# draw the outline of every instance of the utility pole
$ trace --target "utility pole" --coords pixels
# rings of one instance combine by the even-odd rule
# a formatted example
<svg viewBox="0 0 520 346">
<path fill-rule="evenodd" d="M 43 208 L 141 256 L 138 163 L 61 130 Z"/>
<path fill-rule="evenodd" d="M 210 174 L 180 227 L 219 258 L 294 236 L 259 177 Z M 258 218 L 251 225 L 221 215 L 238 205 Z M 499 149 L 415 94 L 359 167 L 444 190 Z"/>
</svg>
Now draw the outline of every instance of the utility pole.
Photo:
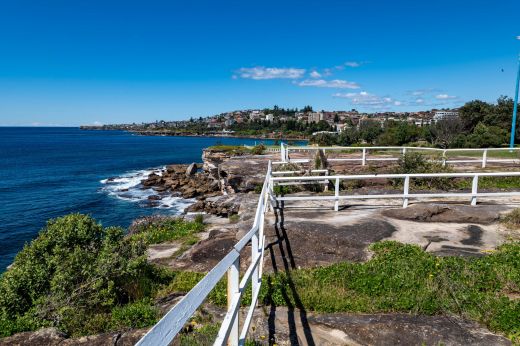
<svg viewBox="0 0 520 346">
<path fill-rule="evenodd" d="M 512 123 L 510 142 L 510 149 L 514 148 L 515 137 L 516 125 L 517 112 L 518 104 L 519 86 L 520 82 L 520 56 L 519 54 L 518 65 L 518 69 L 516 81 L 515 95 L 513 112 Z M 517 36 L 517 39 L 520 40 L 520 36 Z"/>
</svg>

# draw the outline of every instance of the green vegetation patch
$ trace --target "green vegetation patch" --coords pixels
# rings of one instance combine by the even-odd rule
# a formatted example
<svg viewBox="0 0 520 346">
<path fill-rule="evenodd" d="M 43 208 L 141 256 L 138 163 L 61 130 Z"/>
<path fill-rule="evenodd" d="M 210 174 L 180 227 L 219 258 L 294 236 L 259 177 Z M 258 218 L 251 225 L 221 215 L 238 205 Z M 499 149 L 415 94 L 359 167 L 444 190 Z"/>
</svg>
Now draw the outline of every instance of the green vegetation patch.
<svg viewBox="0 0 520 346">
<path fill-rule="evenodd" d="M 451 315 L 455 314 L 484 324 L 493 331 L 501 332 L 516 341 L 520 335 L 520 300 L 507 298 L 520 293 L 520 242 L 506 244 L 484 257 L 467 259 L 458 257 L 438 257 L 424 251 L 420 247 L 391 241 L 384 241 L 372 245 L 370 249 L 374 252 L 373 258 L 366 263 L 353 263 L 347 262 L 318 268 L 293 270 L 288 273 L 264 275 L 260 299 L 265 305 L 290 306 L 323 313 L 344 312 L 369 313 L 378 313 L 405 312 L 430 315 L 443 314 Z M 202 278 L 204 274 L 186 273 L 180 273 L 162 293 L 174 291 L 187 292 Z M 225 292 L 226 288 L 224 278 L 208 297 L 211 302 L 222 306 L 226 304 Z M 248 295 L 241 304 L 246 305 L 251 301 Z"/>
<path fill-rule="evenodd" d="M 157 244 L 170 241 L 180 241 L 185 244 L 192 245 L 198 241 L 196 234 L 204 230 L 203 218 L 197 216 L 194 221 L 187 221 L 181 218 L 161 217 L 151 217 L 144 220 L 131 228 L 131 238 L 136 241 L 140 240 L 147 244 Z"/>
</svg>

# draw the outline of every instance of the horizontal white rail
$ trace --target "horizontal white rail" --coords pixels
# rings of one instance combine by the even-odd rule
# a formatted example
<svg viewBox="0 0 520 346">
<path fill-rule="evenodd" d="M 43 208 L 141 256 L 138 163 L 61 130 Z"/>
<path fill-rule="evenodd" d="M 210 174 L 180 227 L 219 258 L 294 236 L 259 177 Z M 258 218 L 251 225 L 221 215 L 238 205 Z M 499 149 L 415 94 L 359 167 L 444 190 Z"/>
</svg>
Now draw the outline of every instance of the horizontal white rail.
<svg viewBox="0 0 520 346">
<path fill-rule="evenodd" d="M 483 192 L 478 192 L 479 177 L 520 177 L 520 172 L 463 172 L 461 173 L 426 173 L 404 174 L 386 174 L 352 175 L 316 176 L 289 176 L 279 177 L 271 176 L 271 186 L 301 185 L 312 183 L 327 183 L 330 181 L 334 182 L 335 190 L 333 195 L 319 196 L 315 195 L 311 196 L 277 196 L 276 199 L 280 201 L 309 201 L 313 200 L 320 201 L 332 200 L 335 201 L 334 209 L 337 211 L 339 206 L 339 200 L 354 199 L 368 199 L 399 198 L 403 198 L 403 207 L 407 207 L 410 198 L 428 198 L 471 197 L 471 205 L 476 205 L 477 201 L 477 197 L 501 197 L 520 196 L 520 183 L 517 191 Z M 370 179 L 404 179 L 403 193 L 390 192 L 382 194 L 356 194 L 340 195 L 340 182 L 343 180 L 367 180 Z M 440 192 L 410 193 L 410 179 L 419 179 L 422 178 L 472 178 L 471 192 Z"/>
<path fill-rule="evenodd" d="M 488 159 L 488 152 L 516 152 L 520 153 L 520 148 L 467 148 L 447 149 L 431 148 L 427 147 L 393 146 L 352 147 L 336 146 L 325 147 L 321 146 L 288 146 L 281 144 L 281 163 L 292 162 L 305 163 L 311 161 L 304 159 L 291 159 L 288 152 L 310 152 L 320 150 L 324 152 L 331 151 L 361 152 L 361 157 L 353 158 L 339 158 L 335 157 L 326 159 L 328 161 L 335 162 L 360 162 L 364 166 L 369 161 L 396 161 L 400 158 L 392 157 L 374 157 L 368 158 L 369 151 L 388 151 L 388 154 L 392 154 L 392 151 L 399 151 L 402 156 L 408 151 L 421 152 L 419 151 L 436 152 L 442 155 L 439 161 L 444 164 L 463 163 L 480 163 L 484 169 L 488 163 L 516 163 L 520 164 L 520 156 L 517 158 L 498 158 Z M 474 152 L 482 152 L 482 157 L 477 157 L 474 159 L 449 159 L 448 154 L 458 154 L 463 157 L 465 152 L 469 153 Z"/>
<path fill-rule="evenodd" d="M 244 345 L 259 295 L 261 285 L 262 261 L 265 246 L 264 227 L 264 220 L 268 205 L 273 200 L 270 193 L 271 188 L 269 178 L 271 174 L 271 162 L 269 162 L 266 176 L 258 202 L 253 226 L 242 239 L 240 239 L 226 256 L 154 326 L 135 344 L 141 346 L 166 346 L 170 344 L 189 319 L 196 311 L 212 290 L 227 272 L 227 286 L 228 308 L 214 345 Z M 242 326 L 243 330 L 239 331 L 239 310 L 242 297 L 245 292 L 249 282 L 251 282 L 252 298 L 250 307 Z M 251 262 L 241 280 L 239 280 L 240 264 L 240 253 L 250 241 L 251 243 Z"/>
</svg>

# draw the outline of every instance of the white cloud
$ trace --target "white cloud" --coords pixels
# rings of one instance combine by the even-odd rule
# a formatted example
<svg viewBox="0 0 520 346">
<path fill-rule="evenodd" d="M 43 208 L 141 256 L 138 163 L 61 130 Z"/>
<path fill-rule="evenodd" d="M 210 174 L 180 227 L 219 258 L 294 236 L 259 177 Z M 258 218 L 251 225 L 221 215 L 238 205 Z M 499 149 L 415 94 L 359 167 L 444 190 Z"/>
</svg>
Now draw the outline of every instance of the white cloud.
<svg viewBox="0 0 520 346">
<path fill-rule="evenodd" d="M 380 97 L 374 94 L 369 93 L 365 91 L 362 91 L 358 93 L 337 93 L 332 96 L 336 97 L 349 99 L 352 104 L 357 105 L 364 106 L 372 108 L 387 108 L 391 106 L 398 106 L 402 105 L 402 101 L 395 100 L 390 97 Z"/>
<path fill-rule="evenodd" d="M 322 75 L 324 76 L 328 76 L 332 75 L 332 70 L 329 68 L 325 68 L 323 71 Z"/>
<path fill-rule="evenodd" d="M 416 99 L 415 102 L 419 104 L 424 103 L 424 99 L 420 98 Z"/>
<path fill-rule="evenodd" d="M 260 80 L 275 79 L 297 79 L 303 77 L 306 71 L 305 69 L 293 68 L 284 68 L 268 67 L 259 66 L 251 68 L 240 68 L 234 78 L 237 77 L 248 79 Z"/>
<path fill-rule="evenodd" d="M 417 90 L 419 91 L 414 91 L 410 93 L 414 96 L 419 96 L 424 94 L 425 92 L 421 90 Z"/>
<path fill-rule="evenodd" d="M 310 74 L 310 77 L 315 78 L 320 78 L 322 75 L 318 72 L 314 70 L 314 72 L 313 70 Z"/>
<path fill-rule="evenodd" d="M 434 97 L 437 99 L 441 99 L 439 100 L 448 99 L 452 99 L 456 98 L 456 96 L 452 96 L 447 94 L 439 94 Z"/>
<path fill-rule="evenodd" d="M 93 125 L 98 126 L 102 126 L 103 124 L 103 123 L 99 121 L 95 121 L 94 120 Z"/>
<path fill-rule="evenodd" d="M 340 79 L 333 80 L 329 80 L 329 81 L 322 79 L 311 80 L 307 79 L 302 81 L 297 84 L 302 87 L 306 86 L 321 87 L 331 88 L 348 89 L 357 89 L 361 87 L 357 83 L 344 80 L 338 80 Z"/>
<path fill-rule="evenodd" d="M 345 65 L 350 67 L 354 67 L 353 68 L 361 66 L 364 63 L 360 62 L 353 61 L 352 61 L 345 62 Z"/>
</svg>

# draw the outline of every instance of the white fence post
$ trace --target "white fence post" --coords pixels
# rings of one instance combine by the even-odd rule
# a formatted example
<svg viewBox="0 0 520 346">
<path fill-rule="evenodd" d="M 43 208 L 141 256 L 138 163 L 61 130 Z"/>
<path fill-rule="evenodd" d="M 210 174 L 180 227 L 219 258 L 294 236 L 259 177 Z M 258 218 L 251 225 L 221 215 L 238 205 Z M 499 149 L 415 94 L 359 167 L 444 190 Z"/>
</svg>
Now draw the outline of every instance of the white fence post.
<svg viewBox="0 0 520 346">
<path fill-rule="evenodd" d="M 261 239 L 259 236 L 259 231 L 253 235 L 253 236 L 251 240 L 251 260 L 253 263 L 260 254 L 259 249 L 259 239 Z M 259 266 L 256 266 L 252 274 L 251 281 L 252 292 L 252 296 L 254 296 L 256 291 L 259 289 Z M 262 224 L 259 224 L 259 230 L 261 226 L 262 228 Z M 262 260 L 261 258 L 260 261 Z"/>
<path fill-rule="evenodd" d="M 227 304 L 228 312 L 233 309 L 232 302 L 235 295 L 239 294 L 239 279 L 240 257 L 238 257 L 230 267 L 227 273 Z M 229 334 L 227 345 L 233 346 L 237 346 L 239 341 L 239 314 L 236 314 Z"/>
<path fill-rule="evenodd" d="M 446 165 L 446 154 L 447 150 L 443 150 L 442 159 L 442 166 L 445 167 Z"/>
<path fill-rule="evenodd" d="M 335 183 L 335 198 L 334 211 L 338 211 L 339 209 L 339 178 L 336 178 Z"/>
<path fill-rule="evenodd" d="M 406 174 L 404 182 L 403 201 L 403 208 L 407 208 L 409 199 L 408 197 L 409 193 L 409 186 L 410 176 Z"/>
<path fill-rule="evenodd" d="M 366 148 L 363 148 L 362 153 L 362 166 L 365 166 L 366 164 Z"/>
<path fill-rule="evenodd" d="M 406 147 L 402 148 L 402 155 L 405 156 L 406 154 Z"/>
<path fill-rule="evenodd" d="M 477 204 L 477 200 L 478 184 L 478 175 L 476 175 L 473 177 L 472 186 L 472 190 L 471 205 L 474 206 Z"/>
<path fill-rule="evenodd" d="M 485 168 L 486 167 L 487 155 L 487 149 L 483 151 L 482 164 L 482 168 Z"/>
</svg>

